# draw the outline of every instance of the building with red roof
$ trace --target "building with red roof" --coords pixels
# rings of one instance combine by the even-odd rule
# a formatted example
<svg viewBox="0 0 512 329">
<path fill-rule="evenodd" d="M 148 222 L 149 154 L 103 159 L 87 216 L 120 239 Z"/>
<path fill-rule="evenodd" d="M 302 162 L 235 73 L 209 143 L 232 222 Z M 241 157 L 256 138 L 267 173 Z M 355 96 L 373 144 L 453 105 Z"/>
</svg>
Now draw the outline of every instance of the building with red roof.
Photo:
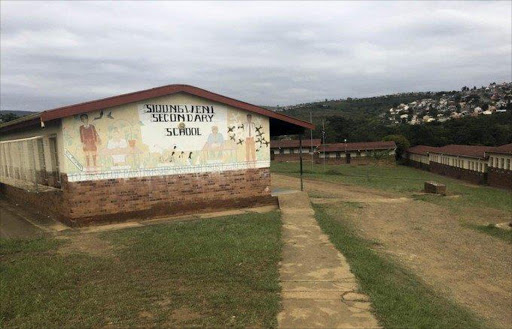
<svg viewBox="0 0 512 329">
<path fill-rule="evenodd" d="M 415 167 L 423 169 L 428 169 L 430 161 L 429 158 L 429 154 L 439 148 L 435 147 L 421 145 L 417 145 L 412 147 L 406 150 L 405 158 L 408 164 Z"/>
<path fill-rule="evenodd" d="M 489 185 L 494 186 L 510 189 L 512 189 L 512 142 L 492 149 L 486 152 L 486 154 L 489 158 L 488 172 L 488 176 L 487 178 Z"/>
<path fill-rule="evenodd" d="M 248 206 L 276 202 L 270 194 L 270 141 L 272 136 L 302 134 L 315 126 L 310 123 L 254 105 L 189 85 L 169 85 L 48 110 L 0 125 L 0 189 L 4 195 L 31 206 L 38 211 L 75 225 L 81 225 L 98 221 L 117 221 L 128 218 L 161 216 Z"/>
<path fill-rule="evenodd" d="M 396 149 L 396 145 L 394 141 L 378 141 L 376 142 L 364 142 L 346 143 L 324 144 L 319 146 L 318 149 L 317 163 L 322 163 L 324 162 L 334 164 L 366 163 L 373 162 L 377 160 L 388 160 L 394 162 L 394 158 Z"/>
<path fill-rule="evenodd" d="M 279 162 L 300 161 L 300 148 L 301 144 L 299 140 L 293 140 L 287 139 L 285 140 L 273 140 L 270 142 L 271 154 L 271 160 L 274 161 Z M 302 149 L 303 155 L 309 154 L 308 155 L 310 158 L 315 153 L 317 149 L 321 144 L 321 139 L 303 139 L 302 142 Z"/>
<path fill-rule="evenodd" d="M 452 144 L 441 147 L 433 147 L 422 145 L 413 146 L 407 150 L 406 155 L 407 163 L 412 166 L 471 182 L 477 184 L 488 184 L 492 186 L 503 187 L 512 189 L 512 172 L 511 168 L 512 156 L 512 144 L 508 144 L 497 147 L 462 145 L 456 145 Z"/>
</svg>

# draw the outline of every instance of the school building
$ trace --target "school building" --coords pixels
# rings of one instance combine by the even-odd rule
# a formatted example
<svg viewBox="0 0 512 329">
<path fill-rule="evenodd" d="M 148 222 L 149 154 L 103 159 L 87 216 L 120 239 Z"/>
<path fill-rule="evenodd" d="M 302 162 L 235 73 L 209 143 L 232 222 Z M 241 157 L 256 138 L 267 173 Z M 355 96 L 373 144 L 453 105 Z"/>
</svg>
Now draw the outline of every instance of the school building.
<svg viewBox="0 0 512 329">
<path fill-rule="evenodd" d="M 512 143 L 496 147 L 486 153 L 489 157 L 487 183 L 492 186 L 510 189 L 512 190 Z"/>
<path fill-rule="evenodd" d="M 434 151 L 438 148 L 429 146 L 421 145 L 417 145 L 407 149 L 406 158 L 408 165 L 425 170 L 429 170 L 430 160 L 429 153 Z"/>
<path fill-rule="evenodd" d="M 409 148 L 406 153 L 406 160 L 409 165 L 436 173 L 467 181 L 476 184 L 486 184 L 497 187 L 512 189 L 512 170 L 511 166 L 512 156 L 512 144 L 508 144 L 497 147 L 458 145 L 449 145 L 441 147 L 433 147 L 420 145 Z"/>
<path fill-rule="evenodd" d="M 365 142 L 347 143 L 325 144 L 320 145 L 317 150 L 316 163 L 339 164 L 365 164 L 383 161 L 393 163 L 395 162 L 396 145 L 394 141 L 380 141 L 376 142 Z"/>
<path fill-rule="evenodd" d="M 270 140 L 272 136 L 304 134 L 305 129 L 315 129 L 312 124 L 244 102 L 188 85 L 170 85 L 48 110 L 0 125 L 0 190 L 2 194 L 43 214 L 54 217 L 72 225 L 85 225 L 94 222 L 117 221 L 134 218 L 142 218 L 261 205 L 277 202 L 270 194 Z"/>
<path fill-rule="evenodd" d="M 274 161 L 279 162 L 300 161 L 300 149 L 301 145 L 300 140 L 272 140 L 270 144 L 271 150 L 271 160 Z M 321 139 L 306 139 L 302 141 L 302 152 L 304 157 L 308 156 L 310 158 L 316 152 L 318 148 L 321 144 Z"/>
</svg>

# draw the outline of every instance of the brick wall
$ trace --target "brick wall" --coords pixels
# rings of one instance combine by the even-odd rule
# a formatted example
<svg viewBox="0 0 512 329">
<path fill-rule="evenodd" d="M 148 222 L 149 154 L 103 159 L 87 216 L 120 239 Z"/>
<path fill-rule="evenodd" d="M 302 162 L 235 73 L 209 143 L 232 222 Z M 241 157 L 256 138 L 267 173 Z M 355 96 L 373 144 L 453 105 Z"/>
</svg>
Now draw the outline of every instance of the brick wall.
<svg viewBox="0 0 512 329">
<path fill-rule="evenodd" d="M 62 190 L 52 188 L 44 189 L 38 192 L 32 191 L 28 191 L 25 189 L 6 184 L 0 183 L 0 194 L 19 205 L 27 207 L 32 212 L 41 216 L 50 216 L 63 220 L 66 214 L 66 209 L 64 203 L 64 194 Z"/>
<path fill-rule="evenodd" d="M 464 180 L 474 184 L 486 184 L 486 174 L 481 172 L 471 171 L 473 170 L 464 169 L 446 165 L 431 161 L 429 166 L 431 172 L 451 177 L 458 179 Z"/>
<path fill-rule="evenodd" d="M 429 165 L 424 163 L 408 159 L 405 161 L 406 165 L 416 168 L 428 171 L 430 170 Z"/>
<path fill-rule="evenodd" d="M 508 170 L 500 169 L 492 167 L 488 167 L 487 183 L 491 186 L 508 189 L 512 190 L 512 171 Z"/>
<path fill-rule="evenodd" d="M 51 213 L 68 224 L 79 226 L 99 222 L 112 222 L 138 218 L 151 218 L 159 216 L 187 214 L 246 207 L 269 204 L 276 204 L 276 199 L 270 195 L 270 175 L 269 168 L 254 169 L 223 172 L 161 176 L 121 179 L 114 179 L 78 182 L 67 182 L 66 176 L 62 174 L 62 190 L 57 190 L 58 198 L 51 195 L 39 195 L 19 189 L 15 192 L 11 191 L 15 188 L 8 187 L 3 191 L 6 196 L 15 200 L 21 200 L 36 207 L 42 211 L 49 211 L 55 203 L 59 204 Z"/>
<path fill-rule="evenodd" d="M 380 159 L 376 159 L 373 157 L 351 157 L 350 161 L 350 165 L 376 164 L 383 165 L 393 165 L 396 163 L 394 155 Z M 347 164 L 346 162 L 346 158 L 326 158 L 325 161 L 326 164 L 337 165 Z M 315 159 L 315 163 L 320 164 L 324 164 L 324 159 L 317 156 Z"/>
<path fill-rule="evenodd" d="M 293 162 L 300 161 L 300 154 L 281 154 L 277 153 L 272 156 L 271 160 L 277 162 Z M 303 157 L 303 161 L 307 161 L 307 160 L 311 161 L 311 155 L 306 151 L 307 152 L 303 152 L 302 157 Z"/>
</svg>

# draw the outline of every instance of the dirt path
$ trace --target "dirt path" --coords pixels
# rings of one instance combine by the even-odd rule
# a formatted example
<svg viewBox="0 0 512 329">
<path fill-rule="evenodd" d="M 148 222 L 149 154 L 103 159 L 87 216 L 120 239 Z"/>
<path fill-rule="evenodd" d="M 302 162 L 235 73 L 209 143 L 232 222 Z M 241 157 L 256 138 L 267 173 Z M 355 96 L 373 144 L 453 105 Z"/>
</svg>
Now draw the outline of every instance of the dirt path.
<svg viewBox="0 0 512 329">
<path fill-rule="evenodd" d="M 358 293 L 358 285 L 355 277 L 350 270 L 349 265 L 343 256 L 329 240 L 327 235 L 323 233 L 315 219 L 307 193 L 298 193 L 279 195 L 279 202 L 283 223 L 283 257 L 280 267 L 280 277 L 282 289 L 282 301 L 283 309 L 278 316 L 279 328 L 378 328 L 378 323 L 370 310 L 371 306 L 368 296 Z"/>
<path fill-rule="evenodd" d="M 372 190 L 360 187 L 343 185 L 306 179 L 306 190 L 324 199 L 312 199 L 313 202 L 331 203 L 335 206 L 343 206 L 343 202 L 357 202 L 361 204 L 357 207 L 343 207 L 347 216 L 361 232 L 364 237 L 378 242 L 380 251 L 391 255 L 444 295 L 469 308 L 486 320 L 491 327 L 509 328 L 512 321 L 512 246 L 501 240 L 462 226 L 459 221 L 463 219 L 473 220 L 472 214 L 455 214 L 449 209 L 435 204 L 397 196 L 390 193 Z M 298 188 L 297 178 L 273 174 L 273 186 L 284 188 Z"/>
</svg>

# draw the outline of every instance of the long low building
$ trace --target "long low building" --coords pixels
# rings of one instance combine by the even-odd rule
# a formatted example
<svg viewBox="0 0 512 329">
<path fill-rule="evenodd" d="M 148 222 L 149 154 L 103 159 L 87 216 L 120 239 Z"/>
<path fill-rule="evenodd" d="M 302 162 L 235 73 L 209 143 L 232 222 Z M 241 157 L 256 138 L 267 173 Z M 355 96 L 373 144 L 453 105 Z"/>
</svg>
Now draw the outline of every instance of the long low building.
<svg viewBox="0 0 512 329">
<path fill-rule="evenodd" d="M 488 175 L 487 180 L 489 185 L 499 187 L 505 188 L 512 189 L 512 143 L 493 148 L 493 149 L 485 153 L 489 156 L 488 167 Z"/>
<path fill-rule="evenodd" d="M 498 147 L 481 146 L 457 145 L 452 144 L 441 147 L 435 147 L 419 145 L 409 148 L 406 153 L 406 158 L 409 165 L 436 173 L 460 179 L 477 184 L 488 184 L 492 186 L 501 187 L 512 189 L 511 177 L 512 173 L 511 165 L 512 159 L 512 144 L 508 144 Z"/>
<path fill-rule="evenodd" d="M 430 152 L 430 171 L 436 173 L 453 177 L 458 179 L 462 179 L 477 184 L 484 184 L 486 181 L 485 173 L 487 173 L 488 159 L 485 153 L 493 148 L 492 147 L 460 145 L 447 145 Z"/>
<path fill-rule="evenodd" d="M 281 162 L 298 161 L 300 160 L 300 140 L 273 140 L 270 142 L 271 154 L 271 161 Z M 302 141 L 302 148 L 303 156 L 308 155 L 310 157 L 316 152 L 318 148 L 321 144 L 321 139 L 306 139 Z"/>
<path fill-rule="evenodd" d="M 25 204 L 45 215 L 50 215 L 74 225 L 81 225 L 98 221 L 116 221 L 133 218 L 140 218 L 242 207 L 275 202 L 270 191 L 270 136 L 303 134 L 305 130 L 315 128 L 310 123 L 195 87 L 186 85 L 169 85 L 45 111 L 0 125 L 0 189 L 3 194 L 21 204 Z"/>
<path fill-rule="evenodd" d="M 394 162 L 395 160 L 396 145 L 394 141 L 379 141 L 377 142 L 367 142 L 347 143 L 325 144 L 319 146 L 317 150 L 316 163 L 342 164 L 361 164 L 384 160 Z"/>
<path fill-rule="evenodd" d="M 422 169 L 429 169 L 430 160 L 429 153 L 434 151 L 438 148 L 429 146 L 421 145 L 410 147 L 407 151 L 407 156 L 408 164 L 415 167 Z"/>
</svg>

